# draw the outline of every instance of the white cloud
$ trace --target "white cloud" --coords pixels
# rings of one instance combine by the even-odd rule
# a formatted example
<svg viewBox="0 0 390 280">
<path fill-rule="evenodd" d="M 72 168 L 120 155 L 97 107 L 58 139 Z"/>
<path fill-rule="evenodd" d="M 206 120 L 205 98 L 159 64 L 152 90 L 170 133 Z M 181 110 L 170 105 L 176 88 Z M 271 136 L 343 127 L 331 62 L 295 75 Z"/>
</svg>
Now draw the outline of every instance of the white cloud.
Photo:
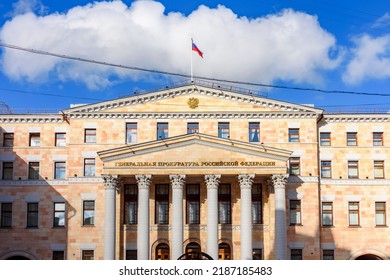
<svg viewBox="0 0 390 280">
<path fill-rule="evenodd" d="M 352 51 L 352 60 L 348 63 L 346 71 L 343 76 L 343 80 L 347 83 L 352 84 L 357 84 L 368 79 L 383 79 L 390 78 L 390 35 L 383 36 L 374 38 L 366 34 L 365 34 L 354 39 L 356 47 Z"/>
<path fill-rule="evenodd" d="M 11 14 L 9 15 L 13 16 L 17 16 L 18 15 L 36 11 L 38 12 L 38 14 L 42 15 L 47 12 L 47 8 L 44 6 L 40 0 L 20 0 L 12 4 L 13 10 Z"/>
<path fill-rule="evenodd" d="M 390 13 L 386 12 L 383 16 L 376 20 L 372 26 L 372 28 L 386 28 L 390 26 Z"/>
<path fill-rule="evenodd" d="M 193 37 L 197 45 L 204 53 L 203 60 L 194 53 L 194 75 L 268 83 L 278 80 L 309 83 L 313 84 L 321 82 L 321 72 L 336 68 L 340 62 L 340 56 L 333 57 L 329 54 L 337 49 L 334 36 L 321 28 L 316 17 L 300 12 L 288 10 L 254 19 L 239 17 L 226 7 L 222 6 L 212 9 L 202 5 L 187 16 L 180 13 L 164 13 L 164 7 L 161 3 L 152 1 L 136 1 L 129 7 L 120 1 L 101 2 L 75 7 L 64 14 L 54 13 L 39 17 L 31 12 L 16 16 L 2 27 L 0 38 L 5 43 L 57 53 L 126 65 L 189 74 L 191 49 L 190 38 Z M 15 80 L 26 80 L 32 82 L 44 82 L 50 77 L 56 77 L 61 80 L 71 80 L 84 83 L 90 88 L 103 88 L 112 85 L 112 77 L 122 80 L 148 78 L 147 74 L 127 70 L 71 61 L 6 49 L 2 58 L 3 71 L 9 77 Z"/>
</svg>

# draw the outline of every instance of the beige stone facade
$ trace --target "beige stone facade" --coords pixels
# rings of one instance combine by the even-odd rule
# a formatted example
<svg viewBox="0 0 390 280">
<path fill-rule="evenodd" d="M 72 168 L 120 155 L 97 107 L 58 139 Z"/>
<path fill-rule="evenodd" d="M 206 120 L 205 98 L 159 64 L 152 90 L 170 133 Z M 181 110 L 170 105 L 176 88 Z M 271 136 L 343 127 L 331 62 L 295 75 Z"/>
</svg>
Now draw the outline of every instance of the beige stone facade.
<svg viewBox="0 0 390 280">
<path fill-rule="evenodd" d="M 0 190 L 0 259 L 18 258 L 37 259 L 65 258 L 70 260 L 85 259 L 175 259 L 182 254 L 201 251 L 216 259 L 348 259 L 367 258 L 388 259 L 390 255 L 390 234 L 387 214 L 390 195 L 389 167 L 390 115 L 386 114 L 326 114 L 320 109 L 217 88 L 201 86 L 195 84 L 71 108 L 54 115 L 1 115 L 0 160 L 1 173 Z M 213 186 L 205 182 L 210 174 L 218 176 Z M 174 183 L 172 175 L 180 175 L 182 181 Z M 286 184 L 280 177 L 289 174 Z M 189 134 L 188 127 L 196 130 Z"/>
</svg>

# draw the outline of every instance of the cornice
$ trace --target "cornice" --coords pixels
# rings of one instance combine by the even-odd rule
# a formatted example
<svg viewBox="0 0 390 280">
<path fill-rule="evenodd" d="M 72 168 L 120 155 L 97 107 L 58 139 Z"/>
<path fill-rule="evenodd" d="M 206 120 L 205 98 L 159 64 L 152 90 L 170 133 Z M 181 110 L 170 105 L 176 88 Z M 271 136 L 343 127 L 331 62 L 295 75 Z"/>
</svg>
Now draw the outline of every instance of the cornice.
<svg viewBox="0 0 390 280">
<path fill-rule="evenodd" d="M 390 120 L 390 114 L 324 114 L 324 116 L 323 120 L 329 123 L 348 122 L 346 123 L 367 122 L 376 122 L 374 123 L 389 122 Z"/>
<path fill-rule="evenodd" d="M 27 187 L 44 186 L 65 186 L 69 185 L 67 180 L 0 180 L 0 186 L 5 187 L 23 186 Z"/>
<path fill-rule="evenodd" d="M 288 178 L 287 184 L 288 183 L 318 183 L 319 181 L 318 176 L 300 176 L 290 175 Z"/>
<path fill-rule="evenodd" d="M 13 115 L 0 115 L 0 122 L 4 124 L 15 123 L 62 123 L 66 122 L 61 115 L 47 115 L 43 114 L 25 115 L 11 114 Z"/>
<path fill-rule="evenodd" d="M 362 186 L 370 186 L 374 185 L 383 186 L 390 186 L 390 180 L 388 179 L 321 179 L 320 184 L 323 185 L 342 185 L 349 186 L 353 185 Z"/>
</svg>

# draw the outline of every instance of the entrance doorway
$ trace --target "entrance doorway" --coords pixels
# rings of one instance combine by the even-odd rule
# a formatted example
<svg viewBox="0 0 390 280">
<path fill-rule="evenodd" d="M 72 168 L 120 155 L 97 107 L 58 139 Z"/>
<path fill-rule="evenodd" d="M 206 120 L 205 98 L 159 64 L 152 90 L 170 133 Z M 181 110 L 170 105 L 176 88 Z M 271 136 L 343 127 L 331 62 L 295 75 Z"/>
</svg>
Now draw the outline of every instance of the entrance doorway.
<svg viewBox="0 0 390 280">
<path fill-rule="evenodd" d="M 219 256 L 219 260 L 231 260 L 231 249 L 229 245 L 230 244 L 225 243 L 221 243 L 220 245 L 219 243 L 219 250 L 218 254 Z"/>
<path fill-rule="evenodd" d="M 169 260 L 170 258 L 170 252 L 169 247 L 168 245 L 164 243 L 160 243 L 156 248 L 156 260 Z"/>
<path fill-rule="evenodd" d="M 373 254 L 364 254 L 366 255 L 362 255 L 356 258 L 355 260 L 381 260 L 383 259 L 378 256 Z"/>
</svg>

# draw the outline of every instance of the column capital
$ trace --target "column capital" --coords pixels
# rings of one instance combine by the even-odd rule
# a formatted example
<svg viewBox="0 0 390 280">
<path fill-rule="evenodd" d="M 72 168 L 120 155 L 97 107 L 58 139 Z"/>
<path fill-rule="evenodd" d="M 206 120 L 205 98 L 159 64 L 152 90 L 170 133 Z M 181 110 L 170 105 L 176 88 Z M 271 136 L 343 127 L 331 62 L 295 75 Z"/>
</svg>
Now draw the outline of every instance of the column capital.
<svg viewBox="0 0 390 280">
<path fill-rule="evenodd" d="M 208 189 L 214 189 L 218 188 L 219 183 L 220 181 L 221 175 L 211 174 L 213 175 L 205 175 L 205 179 L 206 185 Z"/>
<path fill-rule="evenodd" d="M 136 180 L 138 185 L 138 188 L 143 189 L 148 189 L 150 188 L 151 178 L 152 180 L 152 175 L 135 175 Z"/>
<path fill-rule="evenodd" d="M 288 177 L 289 177 L 289 174 L 273 174 L 270 179 L 267 180 L 267 183 L 269 187 L 271 192 L 276 188 L 281 188 L 285 189 Z"/>
<path fill-rule="evenodd" d="M 120 180 L 118 176 L 119 175 L 114 175 L 102 174 L 102 177 L 105 183 L 105 189 L 112 189 L 118 191 L 119 189 Z"/>
<path fill-rule="evenodd" d="M 169 175 L 170 181 L 171 181 L 172 189 L 182 189 L 185 183 L 185 181 L 186 175 Z"/>
<path fill-rule="evenodd" d="M 239 175 L 238 176 L 238 180 L 240 184 L 240 188 L 243 189 L 251 189 L 253 184 L 253 181 L 255 177 L 255 174 L 241 174 Z"/>
</svg>

